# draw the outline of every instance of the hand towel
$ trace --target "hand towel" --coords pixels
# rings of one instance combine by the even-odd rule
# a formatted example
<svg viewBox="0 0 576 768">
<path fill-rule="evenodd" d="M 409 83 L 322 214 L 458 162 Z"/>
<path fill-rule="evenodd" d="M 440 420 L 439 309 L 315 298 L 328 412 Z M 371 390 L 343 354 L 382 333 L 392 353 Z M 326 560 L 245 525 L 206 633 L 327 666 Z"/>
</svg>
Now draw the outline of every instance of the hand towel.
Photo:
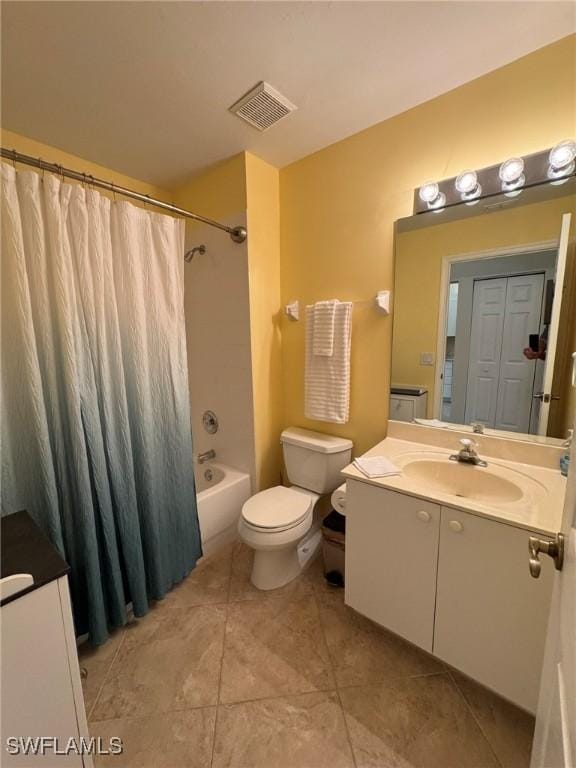
<svg viewBox="0 0 576 768">
<path fill-rule="evenodd" d="M 334 332 L 336 307 L 339 302 L 335 300 L 329 301 L 321 301 L 314 304 L 313 355 L 332 356 L 334 348 Z"/>
<path fill-rule="evenodd" d="M 345 515 L 346 513 L 346 485 L 345 483 L 340 486 L 332 493 L 331 498 L 331 503 L 334 509 L 340 514 Z"/>
<path fill-rule="evenodd" d="M 417 424 L 427 426 L 440 428 L 444 428 L 449 427 L 447 423 L 437 419 L 414 418 L 414 422 Z"/>
<path fill-rule="evenodd" d="M 401 470 L 388 459 L 383 456 L 375 456 L 373 457 L 361 457 L 354 460 L 354 465 L 369 478 L 381 477 L 398 475 L 402 474 Z"/>
<path fill-rule="evenodd" d="M 305 398 L 305 414 L 308 419 L 338 423 L 347 423 L 349 416 L 351 329 L 352 302 L 337 302 L 335 307 L 333 352 L 332 356 L 314 355 L 313 350 L 314 326 L 314 306 L 309 304 L 306 308 Z"/>
</svg>

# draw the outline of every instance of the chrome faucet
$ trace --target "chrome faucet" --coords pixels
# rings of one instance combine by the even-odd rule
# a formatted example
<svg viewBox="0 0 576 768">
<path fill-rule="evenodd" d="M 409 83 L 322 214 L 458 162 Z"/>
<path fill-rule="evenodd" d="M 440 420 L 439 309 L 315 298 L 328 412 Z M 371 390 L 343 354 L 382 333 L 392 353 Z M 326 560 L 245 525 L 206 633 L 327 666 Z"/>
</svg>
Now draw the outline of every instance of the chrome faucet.
<svg viewBox="0 0 576 768">
<path fill-rule="evenodd" d="M 214 449 L 209 450 L 198 454 L 197 459 L 198 464 L 206 463 L 205 462 L 216 458 L 216 454 Z"/>
<path fill-rule="evenodd" d="M 463 438 L 459 441 L 462 446 L 458 454 L 453 454 L 448 458 L 452 461 L 471 464 L 476 466 L 487 467 L 488 465 L 485 460 L 480 459 L 475 448 L 477 444 L 472 439 Z"/>
<path fill-rule="evenodd" d="M 471 425 L 474 434 L 484 434 L 484 424 L 480 422 L 472 422 Z"/>
</svg>

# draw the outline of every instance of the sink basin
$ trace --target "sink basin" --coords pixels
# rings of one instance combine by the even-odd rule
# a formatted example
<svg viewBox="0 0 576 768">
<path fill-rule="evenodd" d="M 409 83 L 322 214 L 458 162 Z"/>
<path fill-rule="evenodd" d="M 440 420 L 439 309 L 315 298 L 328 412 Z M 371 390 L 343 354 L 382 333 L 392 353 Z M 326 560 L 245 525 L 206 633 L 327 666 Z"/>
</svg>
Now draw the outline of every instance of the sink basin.
<svg viewBox="0 0 576 768">
<path fill-rule="evenodd" d="M 485 468 L 467 464 L 453 462 L 446 460 L 420 460 L 410 461 L 403 466 L 403 473 L 406 477 L 416 480 L 444 493 L 463 498 L 489 503 L 512 503 L 520 500 L 524 495 L 525 481 L 531 485 L 530 478 L 519 475 L 517 481 L 501 476 L 500 472 L 491 471 L 490 467 Z"/>
</svg>

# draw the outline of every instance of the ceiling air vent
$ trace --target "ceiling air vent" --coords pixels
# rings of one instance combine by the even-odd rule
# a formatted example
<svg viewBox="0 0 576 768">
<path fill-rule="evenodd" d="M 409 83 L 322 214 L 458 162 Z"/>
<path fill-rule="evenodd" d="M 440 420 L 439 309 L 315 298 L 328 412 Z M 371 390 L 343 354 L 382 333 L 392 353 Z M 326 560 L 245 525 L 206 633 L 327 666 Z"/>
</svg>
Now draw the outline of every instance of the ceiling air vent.
<svg viewBox="0 0 576 768">
<path fill-rule="evenodd" d="M 260 131 L 264 131 L 298 108 L 266 82 L 261 82 L 228 109 Z"/>
</svg>

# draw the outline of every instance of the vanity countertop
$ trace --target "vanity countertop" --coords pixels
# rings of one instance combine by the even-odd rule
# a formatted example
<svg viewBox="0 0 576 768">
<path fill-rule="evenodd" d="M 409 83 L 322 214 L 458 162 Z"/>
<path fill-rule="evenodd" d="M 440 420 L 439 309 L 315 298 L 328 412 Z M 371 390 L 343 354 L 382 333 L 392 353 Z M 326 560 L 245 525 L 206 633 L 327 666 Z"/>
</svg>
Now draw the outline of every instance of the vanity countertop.
<svg viewBox="0 0 576 768">
<path fill-rule="evenodd" d="M 29 573 L 33 578 L 33 584 L 13 594 L 1 601 L 2 606 L 70 572 L 70 567 L 62 557 L 26 511 L 19 511 L 3 517 L 1 521 L 1 578 L 16 574 Z"/>
<path fill-rule="evenodd" d="M 467 497 L 460 502 L 458 497 L 422 480 L 401 474 L 396 476 L 369 478 L 352 464 L 345 468 L 342 473 L 344 477 L 437 503 L 443 506 L 459 509 L 541 534 L 553 535 L 559 530 L 562 514 L 566 480 L 557 469 L 547 466 L 539 466 L 531 462 L 527 463 L 486 455 L 478 448 L 479 455 L 488 461 L 488 467 L 465 466 L 463 471 L 477 473 L 490 472 L 499 477 L 513 477 L 524 493 L 521 500 L 503 503 L 491 502 Z M 364 457 L 385 456 L 399 466 L 411 458 L 427 460 L 436 459 L 449 462 L 449 456 L 458 452 L 458 440 L 452 449 L 434 444 L 432 436 L 430 443 L 415 439 L 405 439 L 411 433 L 406 429 L 402 438 L 388 437 L 365 453 Z"/>
</svg>

